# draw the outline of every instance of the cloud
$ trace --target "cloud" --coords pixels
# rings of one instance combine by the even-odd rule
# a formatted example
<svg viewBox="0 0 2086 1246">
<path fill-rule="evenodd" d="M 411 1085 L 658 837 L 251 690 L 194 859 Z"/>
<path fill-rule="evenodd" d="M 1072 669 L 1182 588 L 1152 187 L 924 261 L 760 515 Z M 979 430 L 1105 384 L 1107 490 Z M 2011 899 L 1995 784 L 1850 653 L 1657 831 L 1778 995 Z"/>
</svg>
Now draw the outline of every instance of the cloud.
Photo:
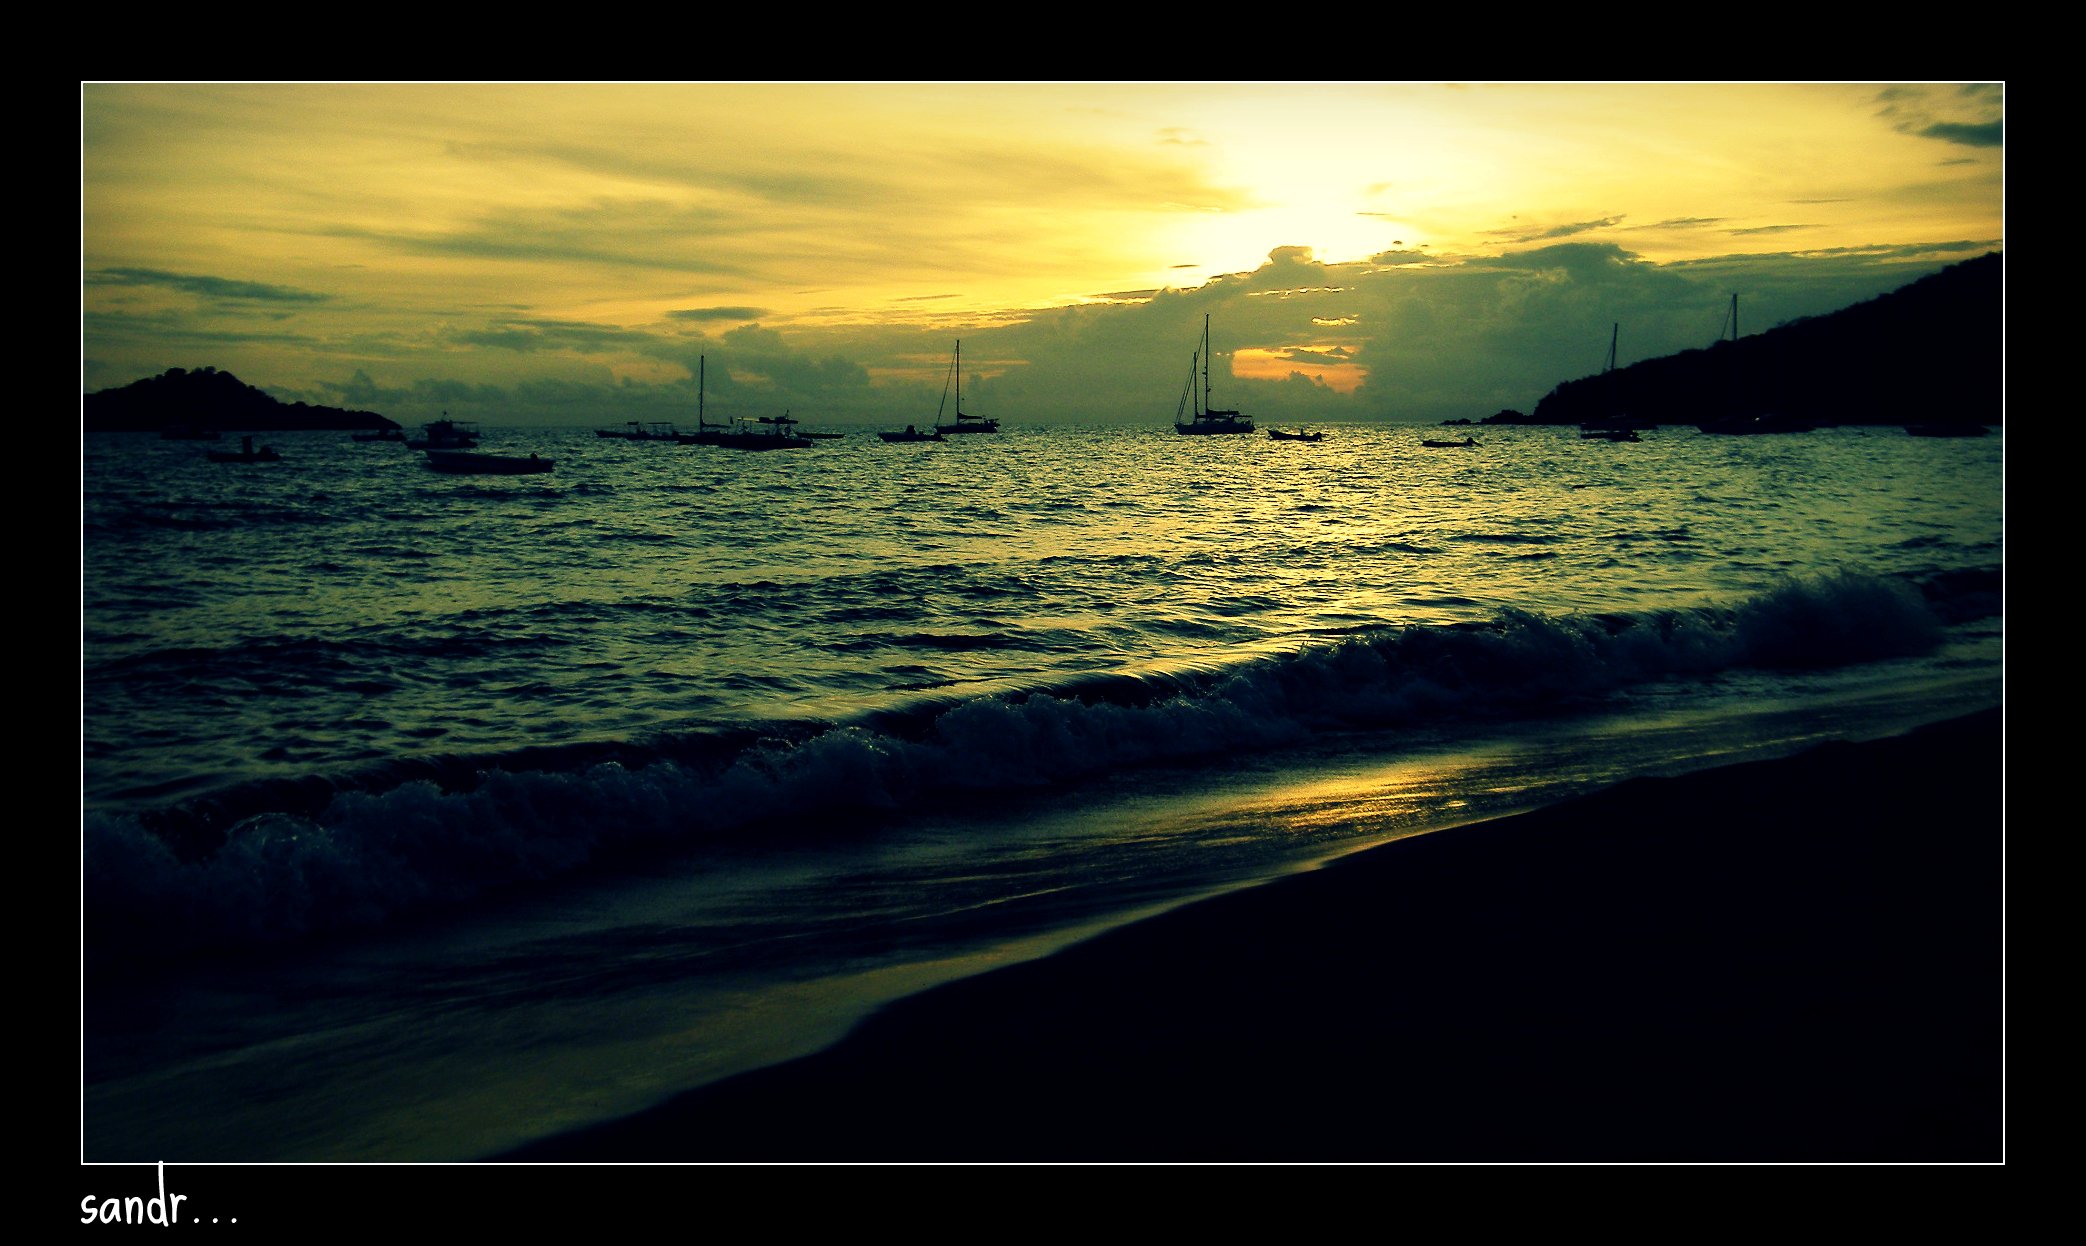
<svg viewBox="0 0 2086 1246">
<path fill-rule="evenodd" d="M 640 335 L 617 327 L 584 322 L 537 319 L 518 319 L 499 322 L 485 329 L 448 331 L 446 338 L 459 345 L 479 346 L 518 351 L 540 351 L 549 350 L 582 352 L 629 349 Z"/>
<path fill-rule="evenodd" d="M 722 307 L 678 309 L 666 312 L 668 319 L 692 321 L 744 321 L 761 319 L 764 313 L 762 309 L 748 306 L 722 306 Z"/>
<path fill-rule="evenodd" d="M 2002 120 L 1974 124 L 1937 122 L 1915 131 L 1922 136 L 1970 146 L 2004 147 L 2004 124 Z"/>
<path fill-rule="evenodd" d="M 471 384 L 450 379 L 420 378 L 403 387 L 385 387 L 373 380 L 365 370 L 357 369 L 345 382 L 319 382 L 316 388 L 325 405 L 338 405 L 353 409 L 395 409 L 412 406 L 452 406 L 464 408 L 477 404 L 497 405 L 509 402 L 509 392 L 500 386 Z"/>
<path fill-rule="evenodd" d="M 310 304 L 331 301 L 333 296 L 325 293 L 257 282 L 194 274 L 184 274 L 144 268 L 116 267 L 96 270 L 86 275 L 87 284 L 101 284 L 162 287 L 217 300 Z"/>
<path fill-rule="evenodd" d="M 2004 147 L 2004 95 L 2002 83 L 1969 83 L 1952 86 L 1911 85 L 1886 88 L 1877 94 L 1878 112 L 1898 132 L 1964 146 Z"/>
<path fill-rule="evenodd" d="M 746 265 L 718 259 L 721 249 L 690 246 L 689 241 L 752 229 L 751 222 L 730 214 L 656 201 L 601 203 L 586 206 L 497 212 L 443 229 L 412 233 L 336 224 L 315 228 L 321 236 L 359 241 L 396 253 L 447 258 L 524 261 L 549 267 L 577 264 L 738 276 L 750 275 Z"/>
<path fill-rule="evenodd" d="M 1762 235 L 1796 231 L 1813 228 L 1816 226 L 1802 224 L 1781 224 L 1775 225 L 1741 228 L 1727 231 L 1734 236 Z"/>
<path fill-rule="evenodd" d="M 1511 229 L 1503 229 L 1487 231 L 1488 236 L 1500 237 L 1510 242 L 1529 242 L 1560 238 L 1616 226 L 1625 218 L 1617 216 L 1561 225 L 1533 232 Z"/>
</svg>

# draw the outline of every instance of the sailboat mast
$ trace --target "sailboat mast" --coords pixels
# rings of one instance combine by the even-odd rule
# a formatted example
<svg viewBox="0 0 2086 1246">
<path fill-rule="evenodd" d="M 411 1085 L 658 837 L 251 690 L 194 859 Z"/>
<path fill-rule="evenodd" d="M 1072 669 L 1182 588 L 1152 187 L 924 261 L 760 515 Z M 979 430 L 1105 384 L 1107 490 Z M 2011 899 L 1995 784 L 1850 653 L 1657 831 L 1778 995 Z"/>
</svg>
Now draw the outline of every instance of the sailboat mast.
<svg viewBox="0 0 2086 1246">
<path fill-rule="evenodd" d="M 956 403 L 955 408 L 958 421 L 962 420 L 961 389 L 960 338 L 956 341 L 953 361 Z"/>
<path fill-rule="evenodd" d="M 699 378 L 698 415 L 699 429 L 704 421 L 704 401 L 706 385 L 706 356 L 699 356 Z"/>
<path fill-rule="evenodd" d="M 1612 327 L 1611 338 L 1611 345 L 1604 371 L 1612 372 L 1616 366 L 1617 350 L 1617 345 L 1619 338 L 1619 322 L 1615 322 Z"/>
<path fill-rule="evenodd" d="M 1205 331 L 1202 350 L 1203 396 L 1202 409 L 1198 414 L 1206 413 L 1211 410 L 1209 372 L 1210 340 L 1210 317 L 1206 312 L 1205 323 Z"/>
</svg>

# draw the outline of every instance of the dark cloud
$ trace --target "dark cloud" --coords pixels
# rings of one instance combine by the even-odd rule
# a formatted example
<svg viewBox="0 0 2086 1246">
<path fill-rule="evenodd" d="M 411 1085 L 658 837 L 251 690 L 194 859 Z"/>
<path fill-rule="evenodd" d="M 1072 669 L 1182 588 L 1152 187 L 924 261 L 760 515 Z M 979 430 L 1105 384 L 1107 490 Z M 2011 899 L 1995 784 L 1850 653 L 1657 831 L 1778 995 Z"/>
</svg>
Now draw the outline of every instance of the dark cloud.
<svg viewBox="0 0 2086 1246">
<path fill-rule="evenodd" d="M 1403 249 L 1380 252 L 1370 256 L 1368 262 L 1375 265 L 1404 265 L 1431 262 L 1433 257 L 1420 250 Z"/>
<path fill-rule="evenodd" d="M 1987 123 L 1970 124 L 1939 122 L 1927 126 L 1917 131 L 1921 136 L 1969 146 L 2004 147 L 2004 124 L 2001 120 Z"/>
<path fill-rule="evenodd" d="M 1634 267 L 1650 268 L 1637 254 L 1612 243 L 1564 243 L 1505 255 L 1476 263 L 1480 267 L 1564 271 L 1579 280 L 1599 280 Z"/>
<path fill-rule="evenodd" d="M 1534 232 L 1510 229 L 1488 231 L 1489 236 L 1499 237 L 1511 242 L 1529 242 L 1566 237 L 1616 226 L 1625 218 L 1618 216 L 1589 221 L 1565 224 Z"/>
<path fill-rule="evenodd" d="M 1814 228 L 1814 225 L 1804 224 L 1783 224 L 1735 229 L 1727 231 L 1734 236 L 1752 236 L 1797 231 Z"/>
<path fill-rule="evenodd" d="M 154 269 L 120 267 L 97 270 L 86 275 L 86 283 L 164 287 L 208 298 L 225 300 L 310 304 L 330 301 L 334 296 L 323 293 L 258 282 L 230 279 L 205 275 L 173 273 Z"/>
<path fill-rule="evenodd" d="M 665 313 L 669 319 L 692 321 L 744 321 L 760 319 L 764 314 L 763 309 L 751 307 L 726 307 L 678 309 Z"/>
<path fill-rule="evenodd" d="M 357 369 L 345 382 L 319 381 L 316 386 L 316 400 L 353 409 L 379 410 L 426 406 L 468 407 L 474 404 L 496 405 L 509 401 L 508 391 L 498 386 L 472 384 L 450 379 L 420 378 L 403 387 L 386 387 L 373 380 L 365 370 Z"/>
<path fill-rule="evenodd" d="M 1924 85 L 1910 85 L 1885 88 L 1877 94 L 1878 115 L 1888 120 L 1896 131 L 1964 146 L 2004 147 L 2003 84 L 1994 83 L 1970 83 L 1947 87 Z"/>
<path fill-rule="evenodd" d="M 751 232 L 761 227 L 758 219 L 658 202 L 597 204 L 589 207 L 503 212 L 445 232 L 415 234 L 340 226 L 323 229 L 324 236 L 357 239 L 394 252 L 427 256 L 526 261 L 555 265 L 575 262 L 685 272 L 749 275 L 743 266 L 716 259 L 723 247 L 691 247 L 688 240 Z"/>
<path fill-rule="evenodd" d="M 1633 230 L 1664 229 L 1693 229 L 1706 228 L 1722 224 L 1729 218 L 1674 218 L 1647 225 L 1628 227 Z"/>
<path fill-rule="evenodd" d="M 541 351 L 561 351 L 584 352 L 632 348 L 634 339 L 643 336 L 617 327 L 569 321 L 525 319 L 500 322 L 480 330 L 454 330 L 445 336 L 459 345 L 479 346 L 526 352 Z"/>
</svg>

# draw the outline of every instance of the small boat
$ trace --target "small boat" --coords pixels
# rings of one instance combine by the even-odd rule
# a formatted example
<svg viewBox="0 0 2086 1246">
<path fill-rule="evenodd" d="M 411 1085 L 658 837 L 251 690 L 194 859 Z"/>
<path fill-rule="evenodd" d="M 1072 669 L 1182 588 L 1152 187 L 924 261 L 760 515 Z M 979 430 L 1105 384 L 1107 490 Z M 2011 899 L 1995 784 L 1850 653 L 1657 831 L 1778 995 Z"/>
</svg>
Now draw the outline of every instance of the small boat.
<svg viewBox="0 0 2086 1246">
<path fill-rule="evenodd" d="M 1816 425 L 1799 417 L 1774 413 L 1746 415 L 1735 411 L 1720 419 L 1698 424 L 1698 431 L 1706 434 L 1729 435 L 1750 435 L 1812 432 Z M 1733 293 L 1727 319 L 1729 335 L 1726 339 L 1720 333 L 1720 342 L 1728 342 L 1732 351 L 1733 385 L 1729 401 L 1736 405 L 1738 398 L 1735 381 L 1736 345 L 1739 337 L 1738 324 L 1738 295 Z"/>
<path fill-rule="evenodd" d="M 402 429 L 392 428 L 369 432 L 352 434 L 351 440 L 358 443 L 376 443 L 381 442 L 402 443 L 407 439 Z"/>
<path fill-rule="evenodd" d="M 908 425 L 904 430 L 896 432 L 888 431 L 879 431 L 878 436 L 887 443 L 908 442 L 941 442 L 946 440 L 945 436 L 937 431 L 920 432 L 914 425 Z"/>
<path fill-rule="evenodd" d="M 1253 421 L 1235 410 L 1215 410 L 1209 404 L 1210 388 L 1209 375 L 1210 335 L 1209 318 L 1206 314 L 1201 349 L 1191 356 L 1191 367 L 1186 388 L 1177 406 L 1175 431 L 1183 435 L 1247 434 L 1256 430 Z M 1199 394 L 1196 385 L 1198 364 L 1200 368 L 1201 385 Z M 1183 424 L 1181 417 L 1192 412 L 1192 419 Z"/>
<path fill-rule="evenodd" d="M 679 435 L 680 443 L 752 451 L 760 451 L 810 447 L 814 441 L 794 432 L 795 420 L 786 413 L 781 417 L 735 417 L 727 424 L 711 424 L 702 413 L 702 388 L 699 378 L 699 431 L 695 434 Z"/>
<path fill-rule="evenodd" d="M 445 413 L 442 418 L 423 425 L 421 436 L 406 440 L 405 444 L 409 450 L 465 450 L 476 446 L 480 436 L 475 422 L 452 420 Z"/>
<path fill-rule="evenodd" d="M 271 446 L 254 447 L 252 436 L 243 436 L 241 440 L 241 449 L 237 451 L 211 450 L 206 452 L 210 461 L 225 463 L 269 463 L 281 461 L 279 453 Z"/>
<path fill-rule="evenodd" d="M 706 444 L 714 444 L 725 448 L 758 451 L 792 448 L 806 448 L 813 444 L 812 440 L 794 433 L 795 420 L 786 414 L 780 417 L 735 418 L 733 428 L 721 434 L 717 440 Z"/>
<path fill-rule="evenodd" d="M 806 430 L 799 427 L 792 429 L 793 435 L 808 440 L 838 440 L 844 438 L 844 433 Z M 798 423 L 790 418 L 790 412 L 786 408 L 784 419 L 791 424 Z"/>
<path fill-rule="evenodd" d="M 435 470 L 452 474 L 497 475 L 536 474 L 552 472 L 554 461 L 532 453 L 526 456 L 489 454 L 475 450 L 449 449 L 430 449 L 424 452 L 428 465 Z"/>
<path fill-rule="evenodd" d="M 1448 441 L 1431 439 L 1423 440 L 1422 446 L 1428 448 L 1476 448 L 1479 444 L 1472 438 L 1467 436 L 1463 441 Z"/>
<path fill-rule="evenodd" d="M 682 439 L 671 422 L 659 421 L 646 422 L 630 421 L 623 426 L 596 429 L 596 437 L 622 440 L 679 443 Z"/>
<path fill-rule="evenodd" d="M 808 447 L 813 444 L 811 439 L 794 433 L 795 420 L 786 413 L 783 417 L 735 418 L 725 423 L 712 423 L 706 419 L 706 356 L 699 360 L 698 409 L 698 431 L 692 434 L 678 433 L 675 439 L 683 445 L 699 445 L 753 451 Z"/>
<path fill-rule="evenodd" d="M 1604 419 L 1580 423 L 1582 439 L 1627 442 L 1641 441 L 1636 432 L 1656 429 L 1656 422 L 1646 418 L 1624 414 L 1614 409 L 1620 406 L 1615 393 L 1617 387 L 1615 379 L 1619 325 L 1618 321 L 1611 328 L 1611 342 L 1602 374 L 1603 402 L 1614 412 Z"/>
<path fill-rule="evenodd" d="M 1271 440 L 1314 443 L 1322 441 L 1326 435 L 1322 432 L 1307 432 L 1300 430 L 1293 432 L 1271 428 L 1268 432 Z"/>
<path fill-rule="evenodd" d="M 942 435 L 997 433 L 1000 428 L 996 419 L 969 415 L 962 410 L 961 393 L 960 338 L 956 343 L 949 376 L 954 384 L 955 402 L 954 407 L 955 417 L 953 423 L 941 423 L 939 410 L 934 431 Z M 945 382 L 944 400 L 949 396 L 949 383 Z"/>
</svg>

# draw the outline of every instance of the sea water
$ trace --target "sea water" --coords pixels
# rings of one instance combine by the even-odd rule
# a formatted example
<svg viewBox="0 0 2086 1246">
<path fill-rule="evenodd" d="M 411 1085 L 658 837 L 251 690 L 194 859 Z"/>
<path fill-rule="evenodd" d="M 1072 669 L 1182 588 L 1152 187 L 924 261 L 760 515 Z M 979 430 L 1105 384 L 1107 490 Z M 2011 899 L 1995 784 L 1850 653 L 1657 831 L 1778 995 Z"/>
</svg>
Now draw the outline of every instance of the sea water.
<svg viewBox="0 0 2086 1246">
<path fill-rule="evenodd" d="M 934 443 L 885 444 L 868 432 L 770 453 L 597 439 L 589 429 L 494 429 L 485 448 L 552 457 L 550 474 L 482 478 L 435 473 L 404 448 L 331 433 L 265 434 L 280 463 L 212 464 L 197 445 L 134 434 L 87 434 L 82 449 L 83 1154 L 107 1160 L 464 1159 L 640 1107 L 705 1080 L 817 1047 L 893 994 L 1053 946 L 1100 925 L 1387 838 L 1539 804 L 1620 780 L 1891 731 L 2003 699 L 2004 438 L 1917 439 L 1892 426 L 1725 438 L 1670 426 L 1618 444 L 1550 428 L 1479 428 L 1474 449 L 1423 448 L 1440 429 L 1344 424 L 1317 443 L 1176 435 L 1163 426 L 1017 428 Z"/>
</svg>

